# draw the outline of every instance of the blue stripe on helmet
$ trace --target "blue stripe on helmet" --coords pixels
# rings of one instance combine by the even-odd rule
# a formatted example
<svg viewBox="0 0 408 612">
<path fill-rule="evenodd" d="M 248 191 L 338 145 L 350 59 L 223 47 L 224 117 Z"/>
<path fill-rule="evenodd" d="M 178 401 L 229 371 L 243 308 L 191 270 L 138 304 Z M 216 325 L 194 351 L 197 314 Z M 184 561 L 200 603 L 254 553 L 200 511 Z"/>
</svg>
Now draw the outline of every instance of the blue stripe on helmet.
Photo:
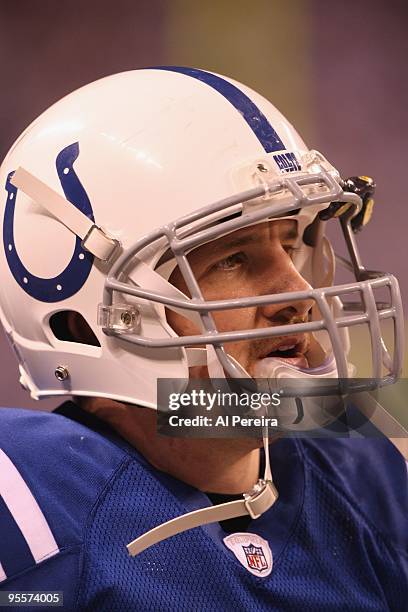
<svg viewBox="0 0 408 612">
<path fill-rule="evenodd" d="M 266 153 L 276 151 L 280 151 L 286 148 L 278 135 L 265 116 L 246 94 L 230 82 L 214 74 L 201 70 L 192 68 L 172 66 L 161 66 L 154 69 L 164 70 L 181 73 L 201 81 L 212 87 L 227 99 L 243 117 L 263 147 Z"/>
</svg>

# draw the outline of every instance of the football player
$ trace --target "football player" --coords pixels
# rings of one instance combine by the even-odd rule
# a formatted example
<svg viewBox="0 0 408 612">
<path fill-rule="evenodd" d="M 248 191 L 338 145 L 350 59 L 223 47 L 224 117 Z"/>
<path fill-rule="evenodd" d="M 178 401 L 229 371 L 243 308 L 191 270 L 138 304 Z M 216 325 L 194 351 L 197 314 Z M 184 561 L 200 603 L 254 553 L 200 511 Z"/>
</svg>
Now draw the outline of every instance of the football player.
<svg viewBox="0 0 408 612">
<path fill-rule="evenodd" d="M 398 284 L 392 275 L 365 269 L 354 236 L 370 217 L 374 184 L 367 176 L 344 180 L 321 154 L 308 148 L 288 121 L 262 96 L 234 80 L 207 71 L 178 67 L 161 67 L 116 74 L 79 89 L 50 108 L 29 126 L 12 147 L 1 168 L 3 243 L 0 258 L 2 324 L 19 361 L 20 381 L 33 398 L 71 397 L 53 413 L 7 409 L 0 414 L 0 588 L 4 591 L 61 591 L 68 610 L 401 610 L 401 601 L 407 601 L 407 480 L 404 459 L 387 437 L 271 437 L 226 438 L 163 436 L 157 432 L 157 379 L 171 379 L 179 392 L 198 379 L 211 381 L 234 380 L 250 385 L 259 381 L 351 381 L 357 375 L 349 357 L 349 331 L 365 325 L 371 336 L 372 368 L 369 382 L 358 382 L 360 391 L 396 381 L 402 364 L 402 312 Z M 324 231 L 328 222 L 341 228 L 353 277 L 349 283 L 334 285 L 334 253 Z M 295 413 L 304 430 L 333 423 L 330 417 Z M 385 320 L 394 324 L 394 353 L 388 349 L 380 329 Z M 379 303 L 377 292 L 387 293 L 387 301 Z"/>
</svg>

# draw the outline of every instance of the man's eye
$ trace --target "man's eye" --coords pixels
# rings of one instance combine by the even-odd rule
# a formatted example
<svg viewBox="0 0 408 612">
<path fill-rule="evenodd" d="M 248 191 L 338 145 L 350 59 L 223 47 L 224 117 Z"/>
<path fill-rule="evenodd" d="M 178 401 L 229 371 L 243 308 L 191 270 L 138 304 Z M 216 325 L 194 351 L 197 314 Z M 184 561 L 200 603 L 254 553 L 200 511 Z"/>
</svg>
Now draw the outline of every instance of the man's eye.
<svg viewBox="0 0 408 612">
<path fill-rule="evenodd" d="M 238 268 L 244 264 L 248 260 L 245 254 L 241 252 L 235 254 L 231 255 L 224 259 L 216 263 L 213 267 L 213 269 L 220 270 L 229 271 L 234 270 Z"/>
</svg>

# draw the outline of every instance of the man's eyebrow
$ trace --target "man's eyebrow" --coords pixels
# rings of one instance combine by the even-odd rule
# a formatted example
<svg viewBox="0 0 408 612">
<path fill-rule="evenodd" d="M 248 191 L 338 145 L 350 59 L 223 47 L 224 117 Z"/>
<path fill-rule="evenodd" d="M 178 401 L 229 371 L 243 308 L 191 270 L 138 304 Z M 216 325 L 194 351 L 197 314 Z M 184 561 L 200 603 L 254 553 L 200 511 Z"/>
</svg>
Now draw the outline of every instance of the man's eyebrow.
<svg viewBox="0 0 408 612">
<path fill-rule="evenodd" d="M 212 250 L 217 252 L 245 246 L 249 244 L 254 244 L 259 243 L 259 236 L 255 234 L 249 234 L 244 236 L 229 240 L 220 242 L 221 243 L 212 246 Z M 279 236 L 281 240 L 295 240 L 298 236 L 297 225 L 292 225 L 291 223 L 290 227 L 285 228 L 281 231 Z"/>
<path fill-rule="evenodd" d="M 225 242 L 221 242 L 220 244 L 214 245 L 214 250 L 227 250 L 231 248 L 241 247 L 249 244 L 259 242 L 259 238 L 253 234 L 244 236 L 235 238 L 236 239 L 229 240 Z"/>
</svg>

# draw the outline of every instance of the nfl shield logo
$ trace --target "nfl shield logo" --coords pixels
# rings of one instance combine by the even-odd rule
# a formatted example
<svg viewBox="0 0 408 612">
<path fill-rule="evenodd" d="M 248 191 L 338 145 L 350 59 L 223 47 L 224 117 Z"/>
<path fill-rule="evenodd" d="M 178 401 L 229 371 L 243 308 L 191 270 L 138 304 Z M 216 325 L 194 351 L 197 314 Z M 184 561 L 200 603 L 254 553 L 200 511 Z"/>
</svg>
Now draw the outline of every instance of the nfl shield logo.
<svg viewBox="0 0 408 612">
<path fill-rule="evenodd" d="M 256 534 L 247 532 L 240 532 L 227 535 L 224 539 L 224 543 L 228 549 L 232 551 L 236 558 L 245 569 L 250 573 L 260 578 L 267 578 L 271 573 L 273 565 L 273 558 L 271 549 L 269 545 L 268 541 Z"/>
<path fill-rule="evenodd" d="M 248 567 L 254 570 L 262 571 L 268 569 L 268 564 L 262 547 L 258 547 L 252 544 L 248 546 L 242 546 L 246 557 Z"/>
</svg>

